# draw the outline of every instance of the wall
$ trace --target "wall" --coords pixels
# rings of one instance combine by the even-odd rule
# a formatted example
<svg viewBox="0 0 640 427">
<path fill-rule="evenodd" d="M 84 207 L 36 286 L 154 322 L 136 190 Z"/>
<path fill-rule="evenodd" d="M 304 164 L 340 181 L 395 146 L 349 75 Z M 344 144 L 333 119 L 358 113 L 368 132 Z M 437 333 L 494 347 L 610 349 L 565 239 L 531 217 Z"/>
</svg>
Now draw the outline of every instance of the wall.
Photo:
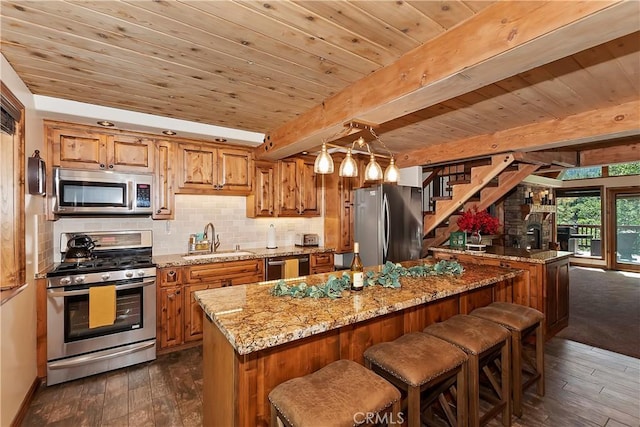
<svg viewBox="0 0 640 427">
<path fill-rule="evenodd" d="M 44 213 L 44 202 L 42 197 L 25 195 L 26 263 L 26 276 L 28 285 L 24 291 L 0 307 L 0 425 L 8 426 L 15 417 L 24 399 L 36 377 L 36 289 L 34 277 L 38 266 L 37 252 L 38 244 L 36 226 L 37 221 Z M 25 132 L 26 142 L 25 151 L 27 158 L 37 149 L 44 153 L 44 144 L 42 119 L 36 113 L 32 95 L 3 56 L 0 54 L 0 68 L 3 82 L 22 103 L 26 107 Z M 46 227 L 41 232 L 46 234 Z M 27 160 L 25 156 L 25 171 Z"/>
<path fill-rule="evenodd" d="M 205 225 L 209 222 L 213 223 L 220 238 L 221 245 L 219 250 L 233 250 L 236 244 L 245 249 L 266 247 L 267 231 L 271 223 L 276 227 L 276 241 L 279 246 L 293 245 L 295 233 L 318 233 L 322 239 L 323 233 L 323 218 L 264 218 L 252 219 L 246 217 L 246 197 L 230 196 L 213 196 L 177 195 L 175 220 L 167 221 L 154 221 L 149 218 L 126 217 L 122 218 L 62 218 L 54 223 L 54 252 L 59 258 L 60 250 L 60 232 L 142 229 L 153 229 L 153 255 L 186 253 L 189 234 L 203 232 Z"/>
</svg>

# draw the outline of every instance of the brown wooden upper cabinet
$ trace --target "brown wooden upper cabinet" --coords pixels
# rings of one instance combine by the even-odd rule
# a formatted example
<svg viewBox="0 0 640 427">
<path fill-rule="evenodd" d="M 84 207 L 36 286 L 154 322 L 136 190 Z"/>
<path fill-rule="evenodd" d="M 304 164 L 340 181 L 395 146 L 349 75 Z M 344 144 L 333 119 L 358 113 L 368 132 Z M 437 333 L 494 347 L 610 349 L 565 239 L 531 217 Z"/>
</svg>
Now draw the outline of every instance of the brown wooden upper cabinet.
<svg viewBox="0 0 640 427">
<path fill-rule="evenodd" d="M 65 124 L 61 126 L 52 122 L 45 122 L 47 136 L 49 140 L 53 166 L 77 169 L 108 170 L 128 172 L 147 173 L 154 172 L 154 140 L 143 136 L 111 134 L 85 127 L 76 127 Z"/>
<path fill-rule="evenodd" d="M 314 159 L 300 158 L 283 159 L 278 162 L 278 172 L 279 177 L 278 182 L 278 216 L 320 216 L 321 185 L 320 176 L 315 174 L 313 170 L 314 166 Z"/>
<path fill-rule="evenodd" d="M 203 144 L 179 143 L 178 148 L 178 184 L 177 193 L 192 194 L 217 194 L 222 191 L 227 194 L 246 195 L 250 193 L 252 187 L 253 165 L 252 154 L 249 150 L 211 146 Z"/>
<path fill-rule="evenodd" d="M 155 166 L 153 196 L 153 210 L 152 219 L 173 219 L 175 212 L 174 183 L 175 171 L 173 158 L 175 158 L 175 144 L 169 141 L 158 141 L 155 146 Z"/>
<path fill-rule="evenodd" d="M 277 181 L 276 183 L 277 171 L 277 163 L 265 161 L 255 161 L 255 181 L 254 191 L 247 196 L 246 205 L 246 216 L 251 218 L 260 217 L 272 217 L 276 216 L 275 204 Z"/>
</svg>

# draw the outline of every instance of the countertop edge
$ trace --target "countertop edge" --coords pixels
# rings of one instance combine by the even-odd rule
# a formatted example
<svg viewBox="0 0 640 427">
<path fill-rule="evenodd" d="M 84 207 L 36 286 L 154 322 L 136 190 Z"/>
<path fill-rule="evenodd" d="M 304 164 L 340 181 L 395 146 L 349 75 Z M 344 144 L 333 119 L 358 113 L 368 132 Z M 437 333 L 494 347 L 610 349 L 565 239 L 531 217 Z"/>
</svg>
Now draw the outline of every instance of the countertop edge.
<svg viewBox="0 0 640 427">
<path fill-rule="evenodd" d="M 469 251 L 461 249 L 454 249 L 446 247 L 429 247 L 427 251 L 445 253 L 470 255 L 480 257 L 506 260 L 540 264 L 545 264 L 567 258 L 573 255 L 572 252 L 548 250 L 541 250 L 537 252 L 533 252 L 529 255 L 521 256 L 523 255 L 497 254 L 487 252 Z"/>
</svg>

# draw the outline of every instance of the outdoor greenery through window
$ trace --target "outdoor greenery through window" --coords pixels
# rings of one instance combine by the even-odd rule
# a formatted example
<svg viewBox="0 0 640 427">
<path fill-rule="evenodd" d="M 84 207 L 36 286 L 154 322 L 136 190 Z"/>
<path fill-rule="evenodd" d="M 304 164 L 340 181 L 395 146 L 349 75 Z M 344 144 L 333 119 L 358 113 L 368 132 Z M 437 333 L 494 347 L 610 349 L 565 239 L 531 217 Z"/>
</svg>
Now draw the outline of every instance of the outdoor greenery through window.
<svg viewBox="0 0 640 427">
<path fill-rule="evenodd" d="M 599 178 L 605 176 L 621 176 L 636 175 L 640 174 L 640 162 L 631 162 L 627 163 L 615 164 L 607 167 L 607 173 L 603 173 L 603 167 L 599 166 L 578 168 L 569 169 L 561 173 L 559 179 L 564 180 L 573 180 L 595 178 Z"/>
<path fill-rule="evenodd" d="M 582 188 L 580 189 L 560 189 L 556 191 L 558 237 L 561 229 L 567 230 L 567 249 L 579 256 L 601 256 L 602 209 L 601 188 Z"/>
</svg>

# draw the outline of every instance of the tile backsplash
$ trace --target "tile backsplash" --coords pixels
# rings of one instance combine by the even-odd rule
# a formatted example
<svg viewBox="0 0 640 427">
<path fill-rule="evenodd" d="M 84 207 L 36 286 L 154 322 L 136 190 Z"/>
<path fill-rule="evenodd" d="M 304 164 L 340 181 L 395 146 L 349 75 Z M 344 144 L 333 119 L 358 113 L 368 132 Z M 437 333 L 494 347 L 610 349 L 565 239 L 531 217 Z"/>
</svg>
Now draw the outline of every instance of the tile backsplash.
<svg viewBox="0 0 640 427">
<path fill-rule="evenodd" d="M 238 196 L 218 196 L 176 195 L 176 206 L 175 219 L 168 221 L 155 221 L 148 218 L 135 217 L 103 218 L 63 218 L 53 223 L 53 239 L 54 261 L 60 261 L 60 233 L 65 232 L 83 232 L 109 230 L 128 230 L 151 229 L 153 233 L 153 255 L 162 255 L 186 252 L 189 234 L 203 232 L 205 225 L 209 222 L 213 223 L 221 243 L 219 250 L 231 250 L 238 244 L 242 248 L 266 247 L 267 235 L 270 224 L 274 224 L 276 231 L 276 243 L 280 246 L 293 245 L 295 233 L 319 233 L 322 245 L 324 223 L 322 217 L 310 218 L 259 218 L 255 219 L 246 217 L 246 198 Z"/>
</svg>

